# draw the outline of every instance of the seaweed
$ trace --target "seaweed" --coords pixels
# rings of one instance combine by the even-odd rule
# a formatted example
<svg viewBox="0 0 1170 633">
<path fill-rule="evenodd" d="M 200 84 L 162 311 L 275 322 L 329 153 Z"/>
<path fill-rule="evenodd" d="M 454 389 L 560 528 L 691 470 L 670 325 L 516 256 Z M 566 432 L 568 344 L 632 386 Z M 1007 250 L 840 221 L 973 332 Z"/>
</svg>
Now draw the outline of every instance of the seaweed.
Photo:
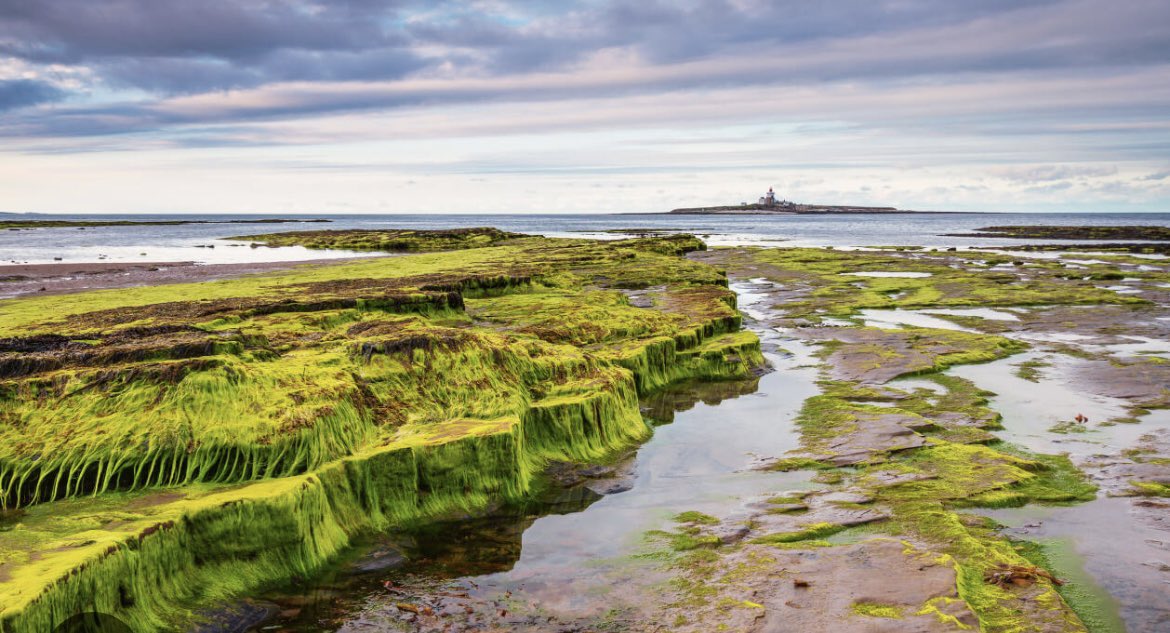
<svg viewBox="0 0 1170 633">
<path fill-rule="evenodd" d="M 170 628 L 190 617 L 190 608 L 317 569 L 365 531 L 481 509 L 494 501 L 524 498 L 547 462 L 597 460 L 646 439 L 651 431 L 638 409 L 638 397 L 680 379 L 748 379 L 763 361 L 755 335 L 741 331 L 734 298 L 719 270 L 679 257 L 703 244 L 690 236 L 597 242 L 488 234 L 493 243 L 466 249 L 318 266 L 233 280 L 13 300 L 0 316 L 0 508 L 21 508 L 21 522 L 0 535 L 0 631 L 48 630 L 75 612 L 97 608 L 142 629 Z M 482 232 L 413 233 L 430 244 L 455 238 L 480 240 Z M 654 305 L 635 308 L 625 297 L 624 288 L 652 288 Z"/>
</svg>

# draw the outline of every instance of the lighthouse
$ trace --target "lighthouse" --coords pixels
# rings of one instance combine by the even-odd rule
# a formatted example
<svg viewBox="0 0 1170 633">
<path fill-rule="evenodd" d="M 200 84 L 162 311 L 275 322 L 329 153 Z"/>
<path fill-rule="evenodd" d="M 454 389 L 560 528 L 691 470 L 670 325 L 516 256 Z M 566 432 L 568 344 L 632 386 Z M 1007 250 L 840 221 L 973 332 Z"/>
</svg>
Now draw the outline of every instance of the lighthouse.
<svg viewBox="0 0 1170 633">
<path fill-rule="evenodd" d="M 776 206 L 776 201 L 774 192 L 772 187 L 770 187 L 766 195 L 759 199 L 759 204 L 763 206 L 770 207 Z"/>
</svg>

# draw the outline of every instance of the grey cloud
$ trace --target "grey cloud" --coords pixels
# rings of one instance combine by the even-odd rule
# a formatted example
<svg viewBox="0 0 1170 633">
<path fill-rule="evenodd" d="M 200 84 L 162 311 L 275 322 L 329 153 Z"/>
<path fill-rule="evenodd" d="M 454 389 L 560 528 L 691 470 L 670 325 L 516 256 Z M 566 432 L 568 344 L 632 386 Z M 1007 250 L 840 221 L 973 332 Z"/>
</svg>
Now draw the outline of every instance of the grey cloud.
<svg viewBox="0 0 1170 633">
<path fill-rule="evenodd" d="M 1073 183 L 1066 181 L 1059 181 L 1048 184 L 1031 186 L 1022 190 L 1028 193 L 1047 194 L 1060 192 L 1069 190 L 1073 187 Z"/>
<path fill-rule="evenodd" d="M 258 0 L 210 0 L 195 2 L 180 0 L 55 0 L 51 2 L 25 2 L 21 0 L 5 0 L 0 6 L 0 49 L 14 56 L 43 61 L 72 62 L 104 57 L 133 56 L 153 57 L 202 56 L 236 60 L 252 59 L 276 49 L 292 47 L 316 50 L 358 49 L 385 39 L 377 20 L 364 13 L 330 8 L 330 3 L 265 2 Z"/>
<path fill-rule="evenodd" d="M 105 77 L 108 82 L 118 85 L 145 89 L 169 95 L 197 94 L 217 90 L 253 87 L 276 81 L 394 80 L 422 67 L 424 62 L 410 53 L 396 49 L 378 49 L 367 51 L 343 51 L 326 53 L 302 50 L 279 50 L 252 64 L 241 65 L 214 58 L 130 58 L 107 67 Z"/>
<path fill-rule="evenodd" d="M 1114 175 L 1118 172 L 1115 167 L 1102 167 L 1063 165 L 1050 165 L 1046 166 L 1013 168 L 998 171 L 999 175 L 1004 179 L 1012 182 L 1024 184 L 1042 184 L 1068 180 L 1074 178 L 1098 177 Z"/>
<path fill-rule="evenodd" d="M 79 65 L 95 70 L 98 79 L 114 87 L 132 87 L 166 95 L 194 93 L 260 85 L 274 81 L 382 78 L 393 79 L 423 64 L 408 48 L 404 38 L 386 25 L 397 17 L 397 3 L 384 1 L 314 2 L 268 2 L 261 0 L 130 0 L 27 2 L 20 0 L 0 0 L 0 53 L 33 63 Z"/>
<path fill-rule="evenodd" d="M 17 80 L 0 80 L 0 112 L 59 100 L 64 97 L 64 92 L 50 84 L 36 80 L 21 79 Z"/>
<path fill-rule="evenodd" d="M 1094 78 L 1126 66 L 1147 67 L 1170 62 L 1170 4 L 1160 0 L 1130 0 L 1122 11 L 1106 0 L 997 0 L 961 4 L 946 0 L 846 0 L 829 4 L 794 0 L 752 3 L 706 0 L 681 3 L 655 0 L 565 3 L 552 12 L 544 2 L 513 2 L 504 6 L 518 17 L 481 9 L 479 4 L 374 0 L 268 2 L 260 0 L 138 0 L 27 2 L 0 0 L 0 51 L 28 60 L 85 65 L 108 87 L 144 89 L 162 98 L 34 114 L 0 127 L 0 135 L 73 135 L 147 132 L 173 126 L 234 123 L 352 111 L 499 101 L 548 101 L 767 85 L 779 88 L 843 81 L 887 82 L 950 79 L 965 73 L 1072 72 L 1084 77 L 1086 91 L 1095 91 Z M 314 86 L 269 96 L 249 106 L 170 107 L 167 96 L 208 94 L 227 89 L 259 89 L 282 82 L 308 82 Z M 626 51 L 646 64 L 643 81 L 578 79 L 581 62 L 608 50 Z M 458 79 L 443 85 L 395 88 L 397 80 L 438 70 Z M 496 85 L 461 86 L 464 79 L 500 82 Z M 521 82 L 535 73 L 560 73 L 557 77 Z M 382 86 L 329 84 L 347 82 L 383 82 Z M 1033 119 L 1025 102 L 1018 107 L 1019 116 Z"/>
</svg>

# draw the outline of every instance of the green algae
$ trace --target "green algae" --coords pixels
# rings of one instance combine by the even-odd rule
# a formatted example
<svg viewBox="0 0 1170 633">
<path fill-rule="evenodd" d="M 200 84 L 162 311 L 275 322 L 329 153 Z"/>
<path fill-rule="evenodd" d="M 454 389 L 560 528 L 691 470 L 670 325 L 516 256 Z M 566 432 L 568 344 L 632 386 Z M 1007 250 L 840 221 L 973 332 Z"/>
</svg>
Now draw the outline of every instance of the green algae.
<svg viewBox="0 0 1170 633">
<path fill-rule="evenodd" d="M 1049 367 L 1051 363 L 1042 359 L 1036 359 L 1022 362 L 1016 366 L 1015 375 L 1025 380 L 1038 383 L 1042 377 L 1042 369 Z"/>
<path fill-rule="evenodd" d="M 1062 277 L 1064 269 L 1032 262 L 1028 268 L 1033 277 L 1024 280 L 1013 273 L 988 270 L 995 261 L 974 263 L 969 267 L 951 267 L 953 259 L 990 258 L 986 253 L 947 253 L 943 256 L 919 252 L 864 252 L 809 248 L 771 248 L 750 250 L 733 257 L 733 263 L 743 262 L 766 267 L 770 279 L 798 284 L 804 289 L 794 293 L 780 308 L 790 318 L 800 318 L 817 322 L 823 317 L 846 317 L 862 309 L 914 309 L 921 308 L 1011 306 L 1052 304 L 1071 305 L 1098 304 L 1147 304 L 1146 300 L 1129 295 L 1122 295 L 1097 287 L 1089 279 Z M 890 271 L 925 273 L 930 276 L 914 278 L 849 276 L 853 273 Z"/>
<path fill-rule="evenodd" d="M 1170 241 L 1170 228 L 1159 226 L 1133 225 L 1109 226 L 1025 225 L 1008 225 L 1006 226 L 992 226 L 976 229 L 976 233 L 963 236 L 1026 239 L 1065 239 L 1088 240 L 1137 240 Z"/>
<path fill-rule="evenodd" d="M 715 536 L 701 534 L 696 530 L 680 530 L 676 531 L 651 531 L 647 533 L 648 538 L 655 540 L 663 540 L 673 552 L 685 552 L 701 548 L 715 548 L 720 546 L 721 542 L 719 538 Z"/>
<path fill-rule="evenodd" d="M 1131 484 L 1134 494 L 1141 496 L 1149 496 L 1170 498 L 1170 486 L 1156 482 L 1134 481 Z"/>
<path fill-rule="evenodd" d="M 1008 590 L 984 582 L 983 575 L 998 564 L 1023 565 L 1028 563 L 1002 538 L 989 529 L 965 522 L 955 510 L 966 507 L 995 507 L 1016 506 L 1028 503 L 1068 503 L 1091 500 L 1095 495 L 1095 489 L 1066 457 L 1030 455 L 1017 450 L 1006 452 L 987 446 L 940 443 L 900 455 L 891 463 L 879 468 L 920 476 L 897 485 L 880 487 L 876 491 L 877 502 L 891 509 L 893 517 L 887 528 L 892 532 L 915 536 L 954 558 L 959 570 L 959 594 L 979 617 L 983 631 L 1029 630 L 1028 616 L 1057 620 L 1075 631 L 1079 626 L 1074 615 L 1063 610 L 1063 602 L 1052 586 L 1044 585 L 1034 600 L 1040 610 L 1026 615 L 1020 611 L 1017 597 Z"/>
<path fill-rule="evenodd" d="M 507 240 L 524 237 L 522 234 L 512 233 L 489 227 L 443 230 L 338 230 L 302 231 L 240 236 L 227 239 L 257 243 L 272 247 L 291 246 L 301 246 L 312 249 L 325 249 L 396 252 L 409 251 L 432 251 L 477 248 L 492 246 Z"/>
<path fill-rule="evenodd" d="M 861 616 L 868 617 L 892 619 L 901 619 L 904 617 L 903 610 L 896 605 L 887 605 L 879 603 L 864 601 L 857 601 L 850 606 L 854 614 Z"/>
<path fill-rule="evenodd" d="M 576 290 L 546 286 L 524 274 L 487 276 L 464 257 L 454 257 L 447 272 L 429 255 L 336 267 L 339 279 L 326 283 L 318 270 L 263 277 L 265 293 L 243 300 L 230 283 L 141 289 L 120 298 L 130 305 L 118 309 L 107 304 L 119 297 L 99 292 L 103 307 L 70 320 L 78 335 L 61 325 L 56 334 L 8 338 L 9 380 L 0 391 L 0 414 L 14 423 L 0 427 L 0 503 L 29 503 L 86 492 L 210 481 L 226 482 L 303 473 L 387 435 L 400 426 L 464 417 L 485 419 L 521 413 L 543 398 L 590 390 L 616 365 L 631 371 L 641 393 L 689 376 L 736 378 L 761 360 L 754 335 L 739 332 L 733 297 L 706 268 L 630 244 L 601 246 L 579 242 L 537 241 L 549 265 L 563 265 L 558 284 L 576 278 Z M 657 270 L 676 280 L 689 269 L 701 272 L 691 284 L 663 284 L 661 308 L 631 308 L 619 292 L 586 286 L 584 273 L 592 270 L 621 281 L 630 254 L 646 261 L 639 274 Z M 158 315 L 149 326 L 140 325 L 144 312 Z M 287 288 L 298 292 L 297 302 L 281 297 Z M 152 293 L 163 302 L 139 308 Z M 568 327 L 547 325 L 561 313 Z M 248 290 L 256 289 L 255 279 L 238 280 Z M 191 301 L 171 301 L 176 292 L 184 292 Z M 69 305 L 95 299 L 79 295 Z M 89 331 L 91 322 L 110 329 Z M 184 318 L 201 319 L 193 329 Z M 79 343 L 83 335 L 98 345 Z M 533 314 L 545 325 L 533 327 Z M 518 256 L 510 250 L 494 257 Z"/>
<path fill-rule="evenodd" d="M 685 511 L 674 516 L 673 519 L 676 523 L 691 523 L 703 525 L 719 524 L 719 520 L 716 518 L 698 511 Z"/>
<path fill-rule="evenodd" d="M 723 544 L 719 537 L 703 533 L 703 526 L 718 525 L 719 519 L 698 511 L 685 511 L 672 516 L 672 521 L 680 526 L 674 530 L 651 530 L 645 533 L 646 540 L 665 543 L 671 552 L 687 552 L 686 556 L 675 563 L 693 570 L 706 563 L 713 562 L 716 558 L 714 554 L 706 550 L 719 547 Z"/>
<path fill-rule="evenodd" d="M 789 544 L 802 541 L 822 541 L 827 537 L 842 531 L 847 527 L 838 524 L 830 523 L 815 523 L 800 527 L 801 529 L 789 532 L 781 532 L 770 534 L 753 539 L 752 543 L 767 544 Z"/>
<path fill-rule="evenodd" d="M 496 500 L 522 498 L 548 460 L 596 460 L 646 438 L 650 431 L 638 410 L 638 396 L 682 378 L 747 378 L 762 359 L 754 334 L 739 332 L 739 315 L 723 274 L 677 255 L 699 247 L 689 237 L 597 243 L 582 240 L 508 239 L 504 245 L 347 263 L 225 281 L 12 301 L 0 306 L 0 363 L 7 368 L 0 389 L 0 500 L 26 509 L 0 535 L 0 631 L 42 631 L 75 611 L 97 608 L 144 629 L 166 628 L 191 616 L 185 609 L 314 571 L 365 531 L 477 510 Z M 643 287 L 655 295 L 652 307 L 633 307 L 620 290 Z M 572 327 L 557 328 L 558 311 Z"/>
<path fill-rule="evenodd" d="M 1057 586 L 1056 590 L 1075 613 L 1090 633 L 1110 633 L 1126 630 L 1124 622 L 1118 614 L 1116 602 L 1104 589 L 1100 587 L 1084 569 L 1084 561 L 1076 552 L 1071 543 L 1065 540 L 1044 540 L 1040 541 L 1017 541 L 1012 544 L 1022 556 L 1032 563 L 1056 575 L 1065 581 L 1063 585 Z"/>
<path fill-rule="evenodd" d="M 848 328 L 847 337 L 829 339 L 823 342 L 818 354 L 834 366 L 834 374 L 859 382 L 880 383 L 897 378 L 936 373 L 954 365 L 989 362 L 1021 352 L 1029 348 L 1026 343 L 997 335 L 914 327 L 899 329 L 887 329 L 868 327 Z"/>
</svg>

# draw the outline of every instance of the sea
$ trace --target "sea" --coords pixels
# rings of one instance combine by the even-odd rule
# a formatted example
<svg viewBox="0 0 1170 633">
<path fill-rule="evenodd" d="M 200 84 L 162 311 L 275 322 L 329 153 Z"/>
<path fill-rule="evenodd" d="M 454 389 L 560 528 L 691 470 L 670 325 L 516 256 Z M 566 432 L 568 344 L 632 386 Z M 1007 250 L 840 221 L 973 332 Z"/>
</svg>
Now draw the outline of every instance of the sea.
<svg viewBox="0 0 1170 633">
<path fill-rule="evenodd" d="M 1019 240 L 953 237 L 948 234 L 971 232 L 983 227 L 1001 225 L 1147 225 L 1170 226 L 1170 213 L 957 213 L 801 215 L 794 216 L 627 214 L 547 215 L 525 214 L 430 214 L 285 216 L 275 215 L 118 215 L 0 214 L 0 220 L 160 221 L 193 220 L 213 222 L 204 224 L 25 229 L 0 231 L 0 264 L 90 263 L 95 262 L 190 262 L 205 264 L 294 261 L 355 256 L 354 252 L 311 250 L 300 247 L 254 248 L 248 239 L 231 239 L 254 234 L 303 230 L 342 229 L 431 229 L 490 226 L 507 231 L 553 237 L 621 238 L 641 229 L 699 234 L 710 246 L 818 246 L 840 247 L 908 246 L 973 248 L 1020 244 Z M 330 220 L 326 223 L 251 224 L 238 222 L 275 218 Z M 1026 243 L 1070 243 L 1076 241 L 1030 240 Z"/>
</svg>

